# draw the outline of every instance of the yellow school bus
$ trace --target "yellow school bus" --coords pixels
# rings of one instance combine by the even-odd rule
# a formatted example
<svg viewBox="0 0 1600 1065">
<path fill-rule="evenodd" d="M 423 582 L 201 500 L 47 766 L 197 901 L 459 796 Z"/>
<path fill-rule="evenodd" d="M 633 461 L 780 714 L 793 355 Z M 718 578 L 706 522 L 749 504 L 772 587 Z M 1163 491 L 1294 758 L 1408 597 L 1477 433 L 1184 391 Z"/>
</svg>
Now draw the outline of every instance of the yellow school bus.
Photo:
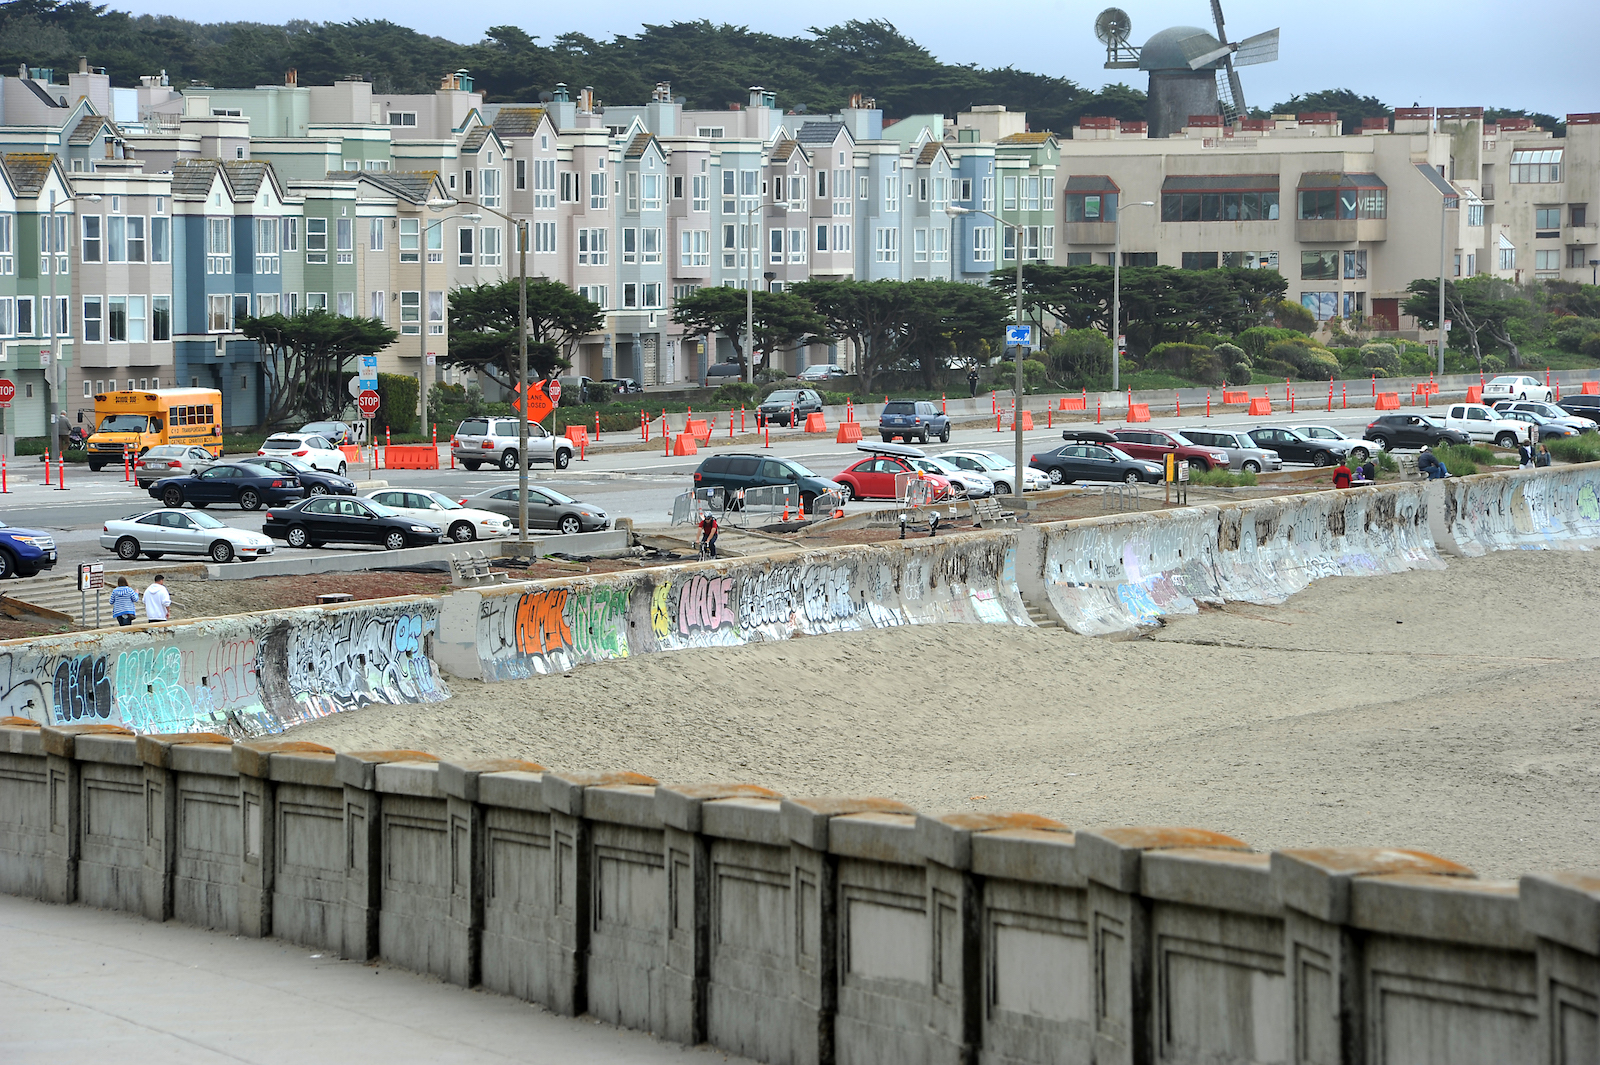
<svg viewBox="0 0 1600 1065">
<path fill-rule="evenodd" d="M 109 464 L 121 464 L 125 449 L 139 455 L 159 444 L 178 444 L 204 447 L 217 457 L 222 453 L 221 423 L 221 392 L 215 389 L 188 388 L 108 392 L 95 395 L 95 430 L 86 443 L 90 469 L 97 471 Z"/>
</svg>

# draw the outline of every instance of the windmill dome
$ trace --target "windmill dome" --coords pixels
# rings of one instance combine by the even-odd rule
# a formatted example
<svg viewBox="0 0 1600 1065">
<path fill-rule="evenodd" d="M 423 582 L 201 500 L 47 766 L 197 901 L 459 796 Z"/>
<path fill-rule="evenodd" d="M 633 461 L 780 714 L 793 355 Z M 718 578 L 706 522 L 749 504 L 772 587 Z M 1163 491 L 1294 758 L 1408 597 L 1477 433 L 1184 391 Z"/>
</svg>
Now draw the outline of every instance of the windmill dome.
<svg viewBox="0 0 1600 1065">
<path fill-rule="evenodd" d="M 1150 37 L 1142 47 L 1139 56 L 1139 69 L 1150 71 L 1173 70 L 1190 71 L 1190 59 L 1223 47 L 1214 35 L 1203 29 L 1191 26 L 1175 26 L 1163 30 Z"/>
</svg>

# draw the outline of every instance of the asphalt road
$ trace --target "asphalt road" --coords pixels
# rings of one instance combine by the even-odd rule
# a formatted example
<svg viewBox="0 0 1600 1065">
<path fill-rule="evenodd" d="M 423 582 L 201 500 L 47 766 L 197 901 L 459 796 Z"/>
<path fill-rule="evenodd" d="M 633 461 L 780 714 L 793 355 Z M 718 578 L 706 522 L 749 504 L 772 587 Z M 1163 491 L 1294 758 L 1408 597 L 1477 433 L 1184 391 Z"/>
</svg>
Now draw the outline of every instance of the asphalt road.
<svg viewBox="0 0 1600 1065">
<path fill-rule="evenodd" d="M 125 482 L 120 468 L 91 473 L 82 465 L 69 466 L 66 490 L 43 486 L 41 466 L 21 459 L 11 466 L 10 492 L 0 498 L 0 517 L 9 524 L 53 531 L 61 554 L 55 572 L 69 571 L 80 561 L 106 561 L 114 556 L 98 544 L 102 522 L 159 506 L 147 492 Z M 533 480 L 603 508 L 612 518 L 629 518 L 638 524 L 660 524 L 668 521 L 674 497 L 688 489 L 701 457 L 668 457 L 657 451 L 607 450 L 604 446 L 563 472 L 536 465 L 531 472 Z M 348 474 L 357 481 L 370 477 L 396 486 L 432 488 L 458 499 L 496 486 L 516 484 L 516 473 L 490 469 L 390 470 L 352 467 Z M 836 443 L 831 436 L 810 436 L 785 430 L 781 437 L 774 433 L 768 454 L 795 460 L 823 476 L 832 476 L 857 457 L 855 445 Z M 1199 425 L 1256 427 L 1265 424 L 1326 424 L 1358 436 L 1374 416 L 1370 410 L 1275 414 L 1264 418 L 1155 418 L 1150 426 L 1173 428 Z M 1011 431 L 997 433 L 990 427 L 956 429 L 948 446 L 932 443 L 926 449 L 930 455 L 960 447 L 989 449 L 1009 457 L 1015 440 Z M 1061 444 L 1061 426 L 1024 432 L 1025 455 Z M 259 529 L 261 517 L 232 507 L 212 505 L 210 513 L 240 528 Z M 279 557 L 321 553 L 279 546 Z M 333 547 L 326 550 L 368 550 L 360 547 Z M 852 503 L 850 509 L 881 505 Z"/>
</svg>

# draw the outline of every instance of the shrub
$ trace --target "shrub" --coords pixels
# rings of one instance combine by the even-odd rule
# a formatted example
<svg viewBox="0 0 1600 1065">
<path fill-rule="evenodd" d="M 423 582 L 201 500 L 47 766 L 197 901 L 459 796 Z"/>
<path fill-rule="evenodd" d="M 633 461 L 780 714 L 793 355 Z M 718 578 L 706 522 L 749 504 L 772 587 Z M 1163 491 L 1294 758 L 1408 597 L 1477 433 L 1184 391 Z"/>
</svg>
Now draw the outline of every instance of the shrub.
<svg viewBox="0 0 1600 1065">
<path fill-rule="evenodd" d="M 1600 332 L 1596 332 L 1583 339 L 1579 346 L 1580 352 L 1584 355 L 1597 358 L 1600 358 Z"/>
<path fill-rule="evenodd" d="M 711 401 L 718 405 L 749 405 L 756 402 L 760 394 L 759 385 L 738 381 L 730 381 L 719 386 L 711 395 Z"/>
<path fill-rule="evenodd" d="M 1360 347 L 1360 360 L 1362 365 L 1370 370 L 1382 369 L 1386 375 L 1399 372 L 1400 366 L 1400 355 L 1392 344 L 1373 342 Z"/>
<path fill-rule="evenodd" d="M 1326 349 L 1314 346 L 1304 338 L 1297 340 L 1281 341 L 1273 345 L 1268 353 L 1269 360 L 1286 364 L 1296 373 L 1305 378 L 1322 379 L 1337 375 L 1339 368 L 1338 360 Z"/>
<path fill-rule="evenodd" d="M 1203 351 L 1190 358 L 1186 374 L 1197 383 L 1215 387 L 1220 386 L 1227 380 L 1230 369 L 1228 365 L 1215 351 Z"/>
<path fill-rule="evenodd" d="M 1506 361 L 1504 357 L 1497 355 L 1486 355 L 1483 359 L 1483 365 L 1486 371 L 1494 373 L 1498 373 L 1506 369 Z"/>
<path fill-rule="evenodd" d="M 1156 345 L 1145 355 L 1144 364 L 1147 369 L 1162 369 L 1178 372 L 1187 370 L 1191 359 L 1198 355 L 1210 353 L 1208 348 L 1201 345 L 1177 342 L 1169 342 Z"/>
<path fill-rule="evenodd" d="M 1467 445 L 1447 445 L 1433 449 L 1435 454 L 1444 464 L 1448 473 L 1454 476 L 1464 476 L 1479 473 L 1477 463 L 1480 461 L 1487 465 L 1493 464 L 1493 453 L 1484 448 Z"/>
<path fill-rule="evenodd" d="M 379 409 L 373 420 L 373 433 L 381 435 L 388 429 L 398 436 L 416 432 L 418 419 L 417 411 L 419 392 L 418 379 L 409 375 L 380 373 L 378 377 Z"/>
<path fill-rule="evenodd" d="M 1553 457 L 1569 462 L 1591 462 L 1600 461 L 1600 437 L 1591 433 L 1575 438 L 1556 439 L 1546 442 Z"/>
<path fill-rule="evenodd" d="M 1387 452 L 1379 452 L 1376 457 L 1377 466 L 1380 471 L 1393 473 L 1398 471 L 1398 465 L 1395 459 Z"/>
<path fill-rule="evenodd" d="M 1269 347 L 1275 342 L 1294 339 L 1304 335 L 1294 330 L 1271 327 L 1253 327 L 1243 331 L 1235 337 L 1235 343 L 1254 360 L 1264 357 Z"/>
<path fill-rule="evenodd" d="M 1253 377 L 1252 367 L 1247 363 L 1236 363 L 1229 369 L 1226 382 L 1249 385 Z"/>
<path fill-rule="evenodd" d="M 1210 487 L 1225 487 L 1254 486 L 1258 484 L 1257 476 L 1250 472 L 1231 473 L 1225 469 L 1215 469 L 1201 471 L 1190 468 L 1190 483 Z"/>
<path fill-rule="evenodd" d="M 1300 304 L 1284 300 L 1278 302 L 1273 309 L 1274 322 L 1281 328 L 1291 329 L 1308 335 L 1315 330 L 1317 323 L 1312 313 Z"/>
<path fill-rule="evenodd" d="M 1023 363 L 1024 384 L 1029 393 L 1036 392 L 1048 382 L 1049 367 L 1044 362 L 1033 359 L 1025 359 Z"/>
<path fill-rule="evenodd" d="M 1556 346 L 1564 351 L 1590 353 L 1584 351 L 1583 345 L 1587 340 L 1600 335 L 1600 319 L 1586 318 L 1573 316 L 1559 320 L 1551 330 L 1552 338 Z"/>
<path fill-rule="evenodd" d="M 1071 382 L 1109 374 L 1111 365 L 1111 344 L 1109 339 L 1100 332 L 1089 329 L 1059 331 L 1051 337 L 1046 346 L 1045 352 L 1055 372 Z"/>
<path fill-rule="evenodd" d="M 1231 367 L 1242 363 L 1247 366 L 1251 363 L 1250 356 L 1243 348 L 1231 343 L 1220 343 L 1213 348 L 1213 353 L 1226 365 Z"/>
</svg>

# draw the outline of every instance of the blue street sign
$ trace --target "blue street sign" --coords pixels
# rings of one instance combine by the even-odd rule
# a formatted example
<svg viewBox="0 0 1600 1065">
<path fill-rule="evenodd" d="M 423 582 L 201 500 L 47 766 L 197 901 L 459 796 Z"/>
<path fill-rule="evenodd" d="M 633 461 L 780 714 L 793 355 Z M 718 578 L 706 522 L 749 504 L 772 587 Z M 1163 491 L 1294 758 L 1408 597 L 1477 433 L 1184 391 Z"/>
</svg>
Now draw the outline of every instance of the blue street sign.
<svg viewBox="0 0 1600 1065">
<path fill-rule="evenodd" d="M 1026 346 L 1030 343 L 1031 335 L 1031 327 L 1026 325 L 1007 326 L 1006 343 L 1010 345 Z"/>
<path fill-rule="evenodd" d="M 374 354 L 360 356 L 360 368 L 358 376 L 359 386 L 362 390 L 377 391 L 378 385 L 377 356 Z"/>
</svg>

